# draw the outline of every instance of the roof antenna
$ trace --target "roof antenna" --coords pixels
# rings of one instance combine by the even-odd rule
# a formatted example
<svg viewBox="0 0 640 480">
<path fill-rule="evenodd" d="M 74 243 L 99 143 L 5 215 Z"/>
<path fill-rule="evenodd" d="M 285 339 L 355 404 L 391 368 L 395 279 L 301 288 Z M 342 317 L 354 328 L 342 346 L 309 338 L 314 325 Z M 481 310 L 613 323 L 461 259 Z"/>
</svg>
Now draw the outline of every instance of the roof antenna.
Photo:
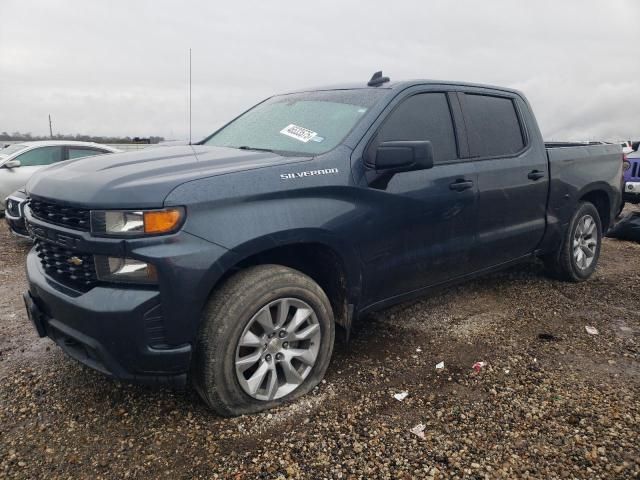
<svg viewBox="0 0 640 480">
<path fill-rule="evenodd" d="M 373 74 L 367 85 L 372 87 L 376 87 L 390 81 L 390 77 L 382 76 L 382 71 L 378 71 Z"/>
</svg>

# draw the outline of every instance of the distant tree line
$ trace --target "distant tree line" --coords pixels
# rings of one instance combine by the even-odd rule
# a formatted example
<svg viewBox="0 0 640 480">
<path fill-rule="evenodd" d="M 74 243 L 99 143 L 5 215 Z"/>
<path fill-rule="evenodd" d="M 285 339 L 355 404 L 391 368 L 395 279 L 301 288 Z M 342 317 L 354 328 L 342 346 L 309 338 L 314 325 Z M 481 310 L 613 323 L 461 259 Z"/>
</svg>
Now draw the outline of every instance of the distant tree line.
<svg viewBox="0 0 640 480">
<path fill-rule="evenodd" d="M 107 144 L 127 144 L 136 143 L 155 144 L 164 141 L 164 137 L 156 136 L 152 136 L 144 138 L 138 137 L 121 137 L 97 136 L 77 134 L 73 135 L 57 134 L 52 137 L 48 136 L 39 136 L 28 133 L 14 132 L 10 134 L 6 132 L 0 132 L 0 141 L 27 141 L 50 140 L 68 140 L 92 142 Z"/>
</svg>

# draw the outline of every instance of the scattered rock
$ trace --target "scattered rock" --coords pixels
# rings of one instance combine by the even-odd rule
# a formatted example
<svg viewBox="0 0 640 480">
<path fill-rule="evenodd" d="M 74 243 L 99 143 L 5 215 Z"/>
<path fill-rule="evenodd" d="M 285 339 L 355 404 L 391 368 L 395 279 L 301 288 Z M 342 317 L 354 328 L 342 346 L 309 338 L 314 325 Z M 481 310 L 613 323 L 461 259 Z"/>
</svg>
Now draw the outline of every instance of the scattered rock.
<svg viewBox="0 0 640 480">
<path fill-rule="evenodd" d="M 547 280 L 538 264 L 523 265 L 412 303 L 403 304 L 354 323 L 349 345 L 337 340 L 325 383 L 302 398 L 271 411 L 234 418 L 221 418 L 208 411 L 194 391 L 157 390 L 113 381 L 68 359 L 52 341 L 37 338 L 25 317 L 20 293 L 26 287 L 23 264 L 27 247 L 19 247 L 0 224 L 3 261 L 0 288 L 0 453 L 0 478 L 156 478 L 269 479 L 340 478 L 345 479 L 480 478 L 640 478 L 640 451 L 636 439 L 640 437 L 640 319 L 632 306 L 640 302 L 636 271 L 640 246 L 606 239 L 595 278 L 576 285 Z M 610 325 L 611 334 L 585 335 L 583 324 Z M 468 367 L 481 357 L 490 361 L 477 376 Z M 540 332 L 551 333 L 562 342 L 538 338 Z M 393 403 L 389 397 L 406 391 L 411 395 Z M 433 367 L 442 359 L 447 358 L 445 371 Z"/>
</svg>

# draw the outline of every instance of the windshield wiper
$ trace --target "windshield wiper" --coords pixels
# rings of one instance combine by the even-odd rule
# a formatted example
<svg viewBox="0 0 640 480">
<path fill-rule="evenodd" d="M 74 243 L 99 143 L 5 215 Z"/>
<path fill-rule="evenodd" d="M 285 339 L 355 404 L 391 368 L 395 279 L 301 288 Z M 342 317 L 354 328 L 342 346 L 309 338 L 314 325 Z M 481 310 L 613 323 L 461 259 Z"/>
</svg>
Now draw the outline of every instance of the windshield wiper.
<svg viewBox="0 0 640 480">
<path fill-rule="evenodd" d="M 242 146 L 235 147 L 242 150 L 245 150 L 260 151 L 273 153 L 273 150 L 264 148 L 252 147 L 244 145 Z"/>
</svg>

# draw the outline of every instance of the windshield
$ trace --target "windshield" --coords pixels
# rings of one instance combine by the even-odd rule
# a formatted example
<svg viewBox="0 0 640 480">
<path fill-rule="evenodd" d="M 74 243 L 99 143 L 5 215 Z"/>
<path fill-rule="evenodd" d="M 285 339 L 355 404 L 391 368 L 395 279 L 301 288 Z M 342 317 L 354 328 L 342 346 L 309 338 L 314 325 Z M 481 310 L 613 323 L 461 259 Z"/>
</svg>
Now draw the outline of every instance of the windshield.
<svg viewBox="0 0 640 480">
<path fill-rule="evenodd" d="M 22 150 L 28 147 L 28 145 L 22 144 L 13 144 L 1 149 L 0 150 L 0 156 L 4 156 L 5 157 Z"/>
<path fill-rule="evenodd" d="M 384 93 L 381 90 L 357 89 L 309 92 L 284 95 L 273 97 L 256 106 L 204 141 L 203 144 L 209 145 L 274 151 L 280 153 L 311 155 L 322 154 L 336 147 L 346 136 L 367 111 Z"/>
</svg>

